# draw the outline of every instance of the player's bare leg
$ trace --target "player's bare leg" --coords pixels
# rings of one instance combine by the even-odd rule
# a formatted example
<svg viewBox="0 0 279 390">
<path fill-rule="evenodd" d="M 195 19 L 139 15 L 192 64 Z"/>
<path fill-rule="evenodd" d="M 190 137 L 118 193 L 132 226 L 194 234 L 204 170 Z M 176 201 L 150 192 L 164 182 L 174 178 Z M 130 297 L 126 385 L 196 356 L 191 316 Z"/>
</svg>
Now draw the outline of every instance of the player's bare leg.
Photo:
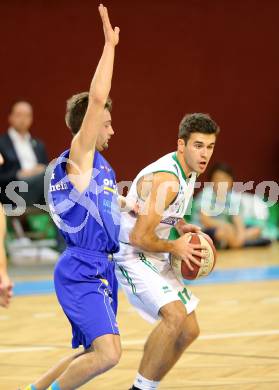
<svg viewBox="0 0 279 390">
<path fill-rule="evenodd" d="M 36 390 L 43 390 L 47 388 L 65 371 L 73 360 L 82 355 L 91 351 L 93 350 L 89 349 L 79 353 L 73 354 L 62 359 L 53 367 L 48 370 L 45 374 L 36 381 L 34 383 Z"/>
<path fill-rule="evenodd" d="M 194 312 L 188 315 L 187 314 L 184 306 L 179 300 L 168 304 L 161 308 L 160 312 L 163 319 L 153 331 L 146 342 L 144 349 L 144 353 L 140 365 L 139 372 L 144 378 L 155 381 L 160 381 L 174 365 L 187 347 L 199 336 L 199 327 Z"/>
<path fill-rule="evenodd" d="M 67 368 L 57 380 L 61 390 L 73 390 L 81 386 L 96 376 L 103 373 L 113 367 L 119 362 L 121 354 L 120 337 L 117 335 L 110 335 L 112 334 L 99 337 L 93 342 L 92 347 L 94 350 L 87 353 L 83 354 L 72 361 Z"/>
</svg>

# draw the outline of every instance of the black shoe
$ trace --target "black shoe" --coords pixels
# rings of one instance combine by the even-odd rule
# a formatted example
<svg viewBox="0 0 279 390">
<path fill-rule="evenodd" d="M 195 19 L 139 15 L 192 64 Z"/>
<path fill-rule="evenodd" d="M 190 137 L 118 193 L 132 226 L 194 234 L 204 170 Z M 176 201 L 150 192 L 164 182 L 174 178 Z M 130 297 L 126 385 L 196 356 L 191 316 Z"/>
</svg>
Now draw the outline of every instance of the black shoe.
<svg viewBox="0 0 279 390">
<path fill-rule="evenodd" d="M 134 386 L 133 386 L 128 390 L 142 390 L 138 388 Z"/>
<path fill-rule="evenodd" d="M 256 239 L 250 240 L 245 241 L 244 246 L 245 247 L 254 247 L 267 246 L 271 244 L 271 240 L 266 238 L 260 238 Z"/>
</svg>

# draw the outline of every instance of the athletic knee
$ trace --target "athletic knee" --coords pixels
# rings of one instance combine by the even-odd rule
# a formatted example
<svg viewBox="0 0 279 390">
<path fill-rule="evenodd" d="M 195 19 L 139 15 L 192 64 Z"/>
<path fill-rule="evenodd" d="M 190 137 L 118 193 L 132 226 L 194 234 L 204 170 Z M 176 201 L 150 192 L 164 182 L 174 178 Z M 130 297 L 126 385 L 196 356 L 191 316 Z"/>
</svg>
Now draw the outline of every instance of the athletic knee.
<svg viewBox="0 0 279 390">
<path fill-rule="evenodd" d="M 169 330 L 176 333 L 181 331 L 181 327 L 182 328 L 187 317 L 187 313 L 185 308 L 183 304 L 181 302 L 177 301 L 178 302 L 173 302 L 167 305 L 161 309 L 161 314 L 164 322 Z"/>
<path fill-rule="evenodd" d="M 104 370 L 107 370 L 112 368 L 118 364 L 120 360 L 122 351 L 121 350 L 120 348 L 110 348 L 112 349 L 105 351 L 101 351 L 103 352 L 99 353 L 99 358 L 102 363 L 102 365 L 104 368 Z"/>
<path fill-rule="evenodd" d="M 191 343 L 197 339 L 199 337 L 200 333 L 200 329 L 198 324 L 195 324 L 195 326 L 193 326 L 186 332 L 187 334 L 186 336 L 189 341 L 189 343 Z"/>
<path fill-rule="evenodd" d="M 197 339 L 200 333 L 200 329 L 198 323 L 194 323 L 196 324 L 192 324 L 191 327 L 186 327 L 182 332 L 177 340 L 177 348 L 182 349 L 184 349 Z"/>
</svg>

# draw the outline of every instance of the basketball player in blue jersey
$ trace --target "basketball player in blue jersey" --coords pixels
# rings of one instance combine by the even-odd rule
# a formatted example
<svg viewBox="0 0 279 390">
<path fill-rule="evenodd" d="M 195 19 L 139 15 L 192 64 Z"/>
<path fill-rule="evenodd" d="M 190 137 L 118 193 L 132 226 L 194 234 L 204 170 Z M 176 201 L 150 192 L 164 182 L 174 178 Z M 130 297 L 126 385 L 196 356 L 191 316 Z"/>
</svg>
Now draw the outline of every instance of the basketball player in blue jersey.
<svg viewBox="0 0 279 390">
<path fill-rule="evenodd" d="M 59 302 L 71 324 L 73 334 L 72 343 L 73 349 L 83 345 L 85 351 L 64 359 L 37 381 L 25 390 L 67 390 L 76 389 L 96 376 L 105 372 L 117 364 L 120 358 L 121 350 L 118 326 L 116 321 L 117 299 L 117 282 L 114 272 L 113 254 L 119 250 L 119 209 L 117 201 L 115 175 L 109 164 L 99 152 L 107 148 L 110 137 L 114 134 L 111 124 L 111 102 L 109 98 L 113 69 L 115 48 L 119 40 L 119 28 L 112 29 L 106 8 L 100 4 L 99 11 L 103 25 L 105 40 L 104 49 L 90 87 L 89 93 L 82 93 L 71 98 L 67 103 L 66 123 L 74 135 L 70 149 L 61 154 L 55 164 L 50 185 L 49 196 L 50 207 L 53 217 L 65 239 L 67 248 L 61 256 L 55 269 L 54 278 L 56 292 Z"/>
</svg>

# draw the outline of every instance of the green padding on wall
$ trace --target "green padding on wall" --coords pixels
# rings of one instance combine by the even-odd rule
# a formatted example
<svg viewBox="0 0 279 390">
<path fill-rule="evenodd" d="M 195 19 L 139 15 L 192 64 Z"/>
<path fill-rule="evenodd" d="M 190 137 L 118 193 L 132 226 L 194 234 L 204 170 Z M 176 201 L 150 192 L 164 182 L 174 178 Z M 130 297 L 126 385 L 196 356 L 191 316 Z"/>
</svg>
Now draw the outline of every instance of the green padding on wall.
<svg viewBox="0 0 279 390">
<path fill-rule="evenodd" d="M 269 213 L 268 224 L 279 227 L 279 203 L 275 203 L 275 204 L 269 207 Z"/>
</svg>

